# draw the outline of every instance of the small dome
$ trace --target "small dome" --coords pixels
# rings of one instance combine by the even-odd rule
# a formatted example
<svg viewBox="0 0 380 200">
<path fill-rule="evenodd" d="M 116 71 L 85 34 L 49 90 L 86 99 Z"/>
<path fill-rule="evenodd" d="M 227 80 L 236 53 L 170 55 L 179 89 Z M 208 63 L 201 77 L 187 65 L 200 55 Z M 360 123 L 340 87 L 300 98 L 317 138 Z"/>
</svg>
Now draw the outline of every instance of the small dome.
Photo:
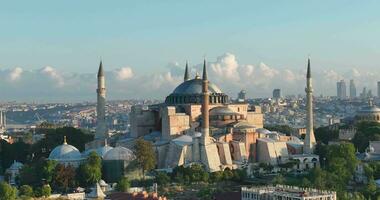
<svg viewBox="0 0 380 200">
<path fill-rule="evenodd" d="M 113 149 L 113 147 L 106 145 L 101 147 L 100 147 L 96 149 L 94 149 L 86 150 L 83 154 L 84 157 L 88 157 L 89 156 L 91 152 L 95 152 L 96 154 L 102 158 L 103 158 L 108 151 L 112 149 Z"/>
<path fill-rule="evenodd" d="M 54 148 L 52 152 L 50 153 L 49 158 L 49 159 L 54 160 L 76 160 L 81 159 L 81 154 L 79 150 L 75 147 L 71 145 L 67 144 L 66 139 L 65 137 L 63 144 Z"/>
<path fill-rule="evenodd" d="M 189 80 L 182 83 L 178 86 L 177 86 L 173 92 L 173 94 L 202 94 L 202 79 L 198 78 L 194 78 L 196 79 Z M 222 91 L 215 85 L 211 83 L 208 84 L 208 89 L 209 93 L 222 93 Z"/>
<path fill-rule="evenodd" d="M 13 164 L 11 165 L 9 169 L 14 170 L 20 170 L 23 166 L 23 164 L 14 160 Z"/>
<path fill-rule="evenodd" d="M 194 138 L 195 136 L 197 138 L 202 136 L 202 133 L 198 132 L 195 132 L 194 134 Z"/>
<path fill-rule="evenodd" d="M 101 147 L 97 149 L 96 148 L 96 153 L 101 157 L 103 158 L 107 152 L 113 149 L 113 147 L 106 145 L 102 147 Z"/>
<path fill-rule="evenodd" d="M 193 140 L 193 138 L 191 136 L 187 135 L 183 135 L 181 136 L 176 138 L 172 140 L 175 144 L 183 146 L 186 145 L 192 144 Z"/>
<path fill-rule="evenodd" d="M 103 159 L 106 160 L 119 160 L 130 161 L 135 159 L 135 155 L 134 154 L 131 150 L 124 147 L 119 146 L 110 150 L 104 155 Z"/>
</svg>

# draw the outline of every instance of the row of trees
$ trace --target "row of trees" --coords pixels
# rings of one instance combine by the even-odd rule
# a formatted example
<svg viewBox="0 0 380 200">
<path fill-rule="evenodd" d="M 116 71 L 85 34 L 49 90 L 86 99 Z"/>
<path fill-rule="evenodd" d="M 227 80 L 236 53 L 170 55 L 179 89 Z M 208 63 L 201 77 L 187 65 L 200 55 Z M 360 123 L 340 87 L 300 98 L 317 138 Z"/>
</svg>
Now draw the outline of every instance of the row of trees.
<svg viewBox="0 0 380 200">
<path fill-rule="evenodd" d="M 73 188 L 80 185 L 85 187 L 90 186 L 99 181 L 102 175 L 101 170 L 101 158 L 94 152 L 92 152 L 84 163 L 80 165 L 78 169 L 75 169 L 72 165 L 67 165 L 57 164 L 56 161 L 41 159 L 38 162 L 26 165 L 21 169 L 18 181 L 20 185 L 26 185 L 36 189 L 43 185 L 51 185 L 54 190 L 64 192 L 68 192 L 70 188 Z"/>
<path fill-rule="evenodd" d="M 244 181 L 247 177 L 246 170 L 242 169 L 231 170 L 227 168 L 223 171 L 219 171 L 210 173 L 205 170 L 203 166 L 196 164 L 194 164 L 189 167 L 185 167 L 181 166 L 174 168 L 173 173 L 158 172 L 155 177 L 155 179 L 158 185 L 165 186 L 173 182 L 184 185 L 190 185 L 190 184 L 203 182 L 204 183 L 217 183 L 223 181 L 233 181 L 240 182 Z"/>
</svg>

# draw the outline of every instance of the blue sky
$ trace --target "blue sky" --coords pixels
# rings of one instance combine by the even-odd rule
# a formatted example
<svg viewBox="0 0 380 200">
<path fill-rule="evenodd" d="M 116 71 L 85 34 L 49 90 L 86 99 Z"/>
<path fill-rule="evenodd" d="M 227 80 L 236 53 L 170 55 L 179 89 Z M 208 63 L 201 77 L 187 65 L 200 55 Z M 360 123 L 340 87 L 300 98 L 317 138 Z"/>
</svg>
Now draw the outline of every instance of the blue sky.
<svg viewBox="0 0 380 200">
<path fill-rule="evenodd" d="M 180 1 L 176 0 L 154 1 L 99 1 L 95 0 L 81 1 L 76 0 L 56 1 L 14 1 L 0 2 L 0 70 L 10 70 L 18 66 L 25 70 L 39 70 L 46 66 L 53 66 L 57 71 L 75 73 L 95 73 L 101 56 L 108 70 L 116 70 L 123 67 L 132 67 L 135 76 L 150 73 L 163 73 L 168 70 L 169 63 L 178 62 L 181 67 L 186 59 L 194 65 L 199 64 L 204 56 L 213 61 L 228 52 L 232 53 L 241 64 L 256 64 L 263 62 L 275 69 L 301 70 L 305 65 L 305 60 L 310 53 L 313 60 L 313 70 L 334 70 L 343 74 L 352 68 L 363 70 L 380 69 L 378 64 L 380 41 L 380 22 L 379 1 L 372 0 L 364 1 L 304 1 L 298 0 L 278 1 Z"/>
</svg>

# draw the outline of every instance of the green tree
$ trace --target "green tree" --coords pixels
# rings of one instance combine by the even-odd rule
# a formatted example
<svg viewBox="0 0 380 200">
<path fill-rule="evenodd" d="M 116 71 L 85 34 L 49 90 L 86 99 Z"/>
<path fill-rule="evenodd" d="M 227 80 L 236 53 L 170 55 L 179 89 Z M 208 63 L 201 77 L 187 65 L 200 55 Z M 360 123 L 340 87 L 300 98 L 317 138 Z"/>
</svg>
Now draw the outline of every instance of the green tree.
<svg viewBox="0 0 380 200">
<path fill-rule="evenodd" d="M 214 195 L 214 190 L 212 188 L 206 187 L 202 187 L 198 193 L 197 194 L 198 197 L 203 200 L 207 200 L 212 199 L 213 193 Z"/>
<path fill-rule="evenodd" d="M 29 197 L 34 197 L 34 195 L 33 188 L 31 186 L 27 185 L 22 185 L 19 189 L 19 194 L 20 196 Z"/>
<path fill-rule="evenodd" d="M 215 183 L 219 182 L 223 180 L 223 172 L 221 171 L 215 171 L 217 172 L 212 172 L 210 175 L 210 180 Z"/>
<path fill-rule="evenodd" d="M 137 162 L 142 171 L 143 176 L 145 180 L 145 172 L 151 170 L 155 168 L 156 162 L 155 154 L 151 142 L 146 141 L 142 139 L 138 139 L 136 142 L 134 149 L 135 149 L 136 157 Z"/>
<path fill-rule="evenodd" d="M 39 179 L 38 181 L 37 170 L 34 165 L 28 165 L 26 164 L 21 168 L 19 176 L 20 178 L 20 184 L 23 185 L 33 185 L 31 186 L 37 185 L 41 182 L 40 181 Z"/>
<path fill-rule="evenodd" d="M 368 183 L 364 189 L 363 193 L 364 193 L 367 199 L 376 199 L 377 187 L 375 182 L 373 178 L 374 177 L 371 177 L 368 182 Z"/>
<path fill-rule="evenodd" d="M 352 141 L 358 149 L 360 152 L 364 152 L 367 147 L 368 147 L 369 143 L 369 141 L 376 141 L 380 140 L 380 123 L 369 121 L 363 121 L 356 124 L 357 132 L 354 137 Z"/>
<path fill-rule="evenodd" d="M 60 190 L 64 192 L 67 192 L 70 187 L 74 187 L 75 185 L 75 174 L 76 176 L 75 169 L 70 165 L 66 166 L 61 164 L 58 164 L 55 169 L 53 179 L 53 185 L 55 188 Z"/>
<path fill-rule="evenodd" d="M 15 200 L 17 196 L 17 189 L 8 184 L 4 182 L 0 182 L 0 200 Z"/>
<path fill-rule="evenodd" d="M 164 172 L 158 172 L 155 178 L 158 185 L 166 186 L 167 185 L 170 183 L 170 177 Z"/>
<path fill-rule="evenodd" d="M 30 153 L 31 145 L 20 141 L 10 144 L 5 141 L 0 139 L 0 155 L 2 168 L 5 169 L 9 168 L 15 160 L 19 162 L 26 163 L 29 159 L 27 158 L 30 158 Z"/>
<path fill-rule="evenodd" d="M 119 181 L 116 186 L 116 190 L 120 192 L 127 192 L 130 187 L 130 180 L 129 182 L 128 178 L 124 177 L 122 177 Z"/>
<path fill-rule="evenodd" d="M 75 146 L 80 151 L 85 151 L 85 144 L 93 140 L 94 136 L 93 134 L 87 133 L 82 130 L 71 127 L 64 127 L 62 128 L 46 128 L 36 129 L 37 133 L 41 134 L 45 134 L 45 138 L 39 141 L 32 146 L 31 151 L 34 155 L 34 159 L 39 159 L 42 157 L 47 158 L 50 153 L 49 149 L 53 149 L 57 146 L 62 144 L 64 136 L 68 137 L 67 138 L 67 142 L 71 145 Z"/>
<path fill-rule="evenodd" d="M 304 177 L 301 182 L 301 186 L 304 187 L 311 187 L 312 185 L 312 184 L 309 179 L 308 179 Z"/>
<path fill-rule="evenodd" d="M 91 152 L 86 161 L 87 162 L 83 164 L 77 169 L 79 170 L 78 177 L 79 180 L 78 181 L 86 186 L 90 186 L 94 184 L 100 180 L 102 175 L 101 170 L 102 165 L 101 164 L 101 159 L 97 154 L 96 152 Z"/>
<path fill-rule="evenodd" d="M 53 177 L 54 171 L 58 163 L 56 162 L 58 161 L 43 159 L 36 164 L 37 171 L 38 173 L 38 177 L 41 181 L 43 179 L 47 181 L 49 183 L 51 183 Z"/>
<path fill-rule="evenodd" d="M 223 172 L 223 179 L 226 180 L 231 180 L 233 177 L 233 172 L 228 168 L 226 168 Z"/>
<path fill-rule="evenodd" d="M 280 174 L 276 176 L 272 181 L 272 183 L 276 185 L 277 184 L 284 184 L 285 182 L 285 178 Z"/>
<path fill-rule="evenodd" d="M 51 194 L 51 187 L 48 185 L 43 185 L 41 188 L 41 195 L 42 197 L 46 197 L 46 198 L 50 196 Z"/>
<path fill-rule="evenodd" d="M 327 126 L 328 127 L 320 127 L 315 130 L 315 136 L 316 140 L 321 142 L 325 144 L 328 144 L 329 141 L 333 141 L 338 139 L 339 135 L 339 131 L 337 130 L 331 129 L 331 128 Z"/>
</svg>

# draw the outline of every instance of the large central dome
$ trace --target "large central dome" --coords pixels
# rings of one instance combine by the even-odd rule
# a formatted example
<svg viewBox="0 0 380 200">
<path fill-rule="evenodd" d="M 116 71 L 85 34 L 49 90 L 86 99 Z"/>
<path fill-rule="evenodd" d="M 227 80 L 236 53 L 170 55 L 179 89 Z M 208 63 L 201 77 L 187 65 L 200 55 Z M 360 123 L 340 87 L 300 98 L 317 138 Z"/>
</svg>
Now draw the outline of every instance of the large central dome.
<svg viewBox="0 0 380 200">
<path fill-rule="evenodd" d="M 165 103 L 170 105 L 183 104 L 201 104 L 202 98 L 202 79 L 197 75 L 194 79 L 188 80 L 186 80 L 176 87 L 172 93 L 166 98 Z M 221 91 L 216 85 L 209 82 L 208 85 L 208 89 L 210 101 L 211 104 L 220 104 L 227 103 L 228 101 L 228 96 Z"/>
<path fill-rule="evenodd" d="M 202 80 L 198 78 L 194 78 L 196 79 L 189 80 L 182 83 L 178 86 L 175 89 L 172 94 L 202 94 Z M 211 83 L 208 84 L 208 89 L 209 93 L 222 93 L 222 91 L 215 85 Z"/>
</svg>

